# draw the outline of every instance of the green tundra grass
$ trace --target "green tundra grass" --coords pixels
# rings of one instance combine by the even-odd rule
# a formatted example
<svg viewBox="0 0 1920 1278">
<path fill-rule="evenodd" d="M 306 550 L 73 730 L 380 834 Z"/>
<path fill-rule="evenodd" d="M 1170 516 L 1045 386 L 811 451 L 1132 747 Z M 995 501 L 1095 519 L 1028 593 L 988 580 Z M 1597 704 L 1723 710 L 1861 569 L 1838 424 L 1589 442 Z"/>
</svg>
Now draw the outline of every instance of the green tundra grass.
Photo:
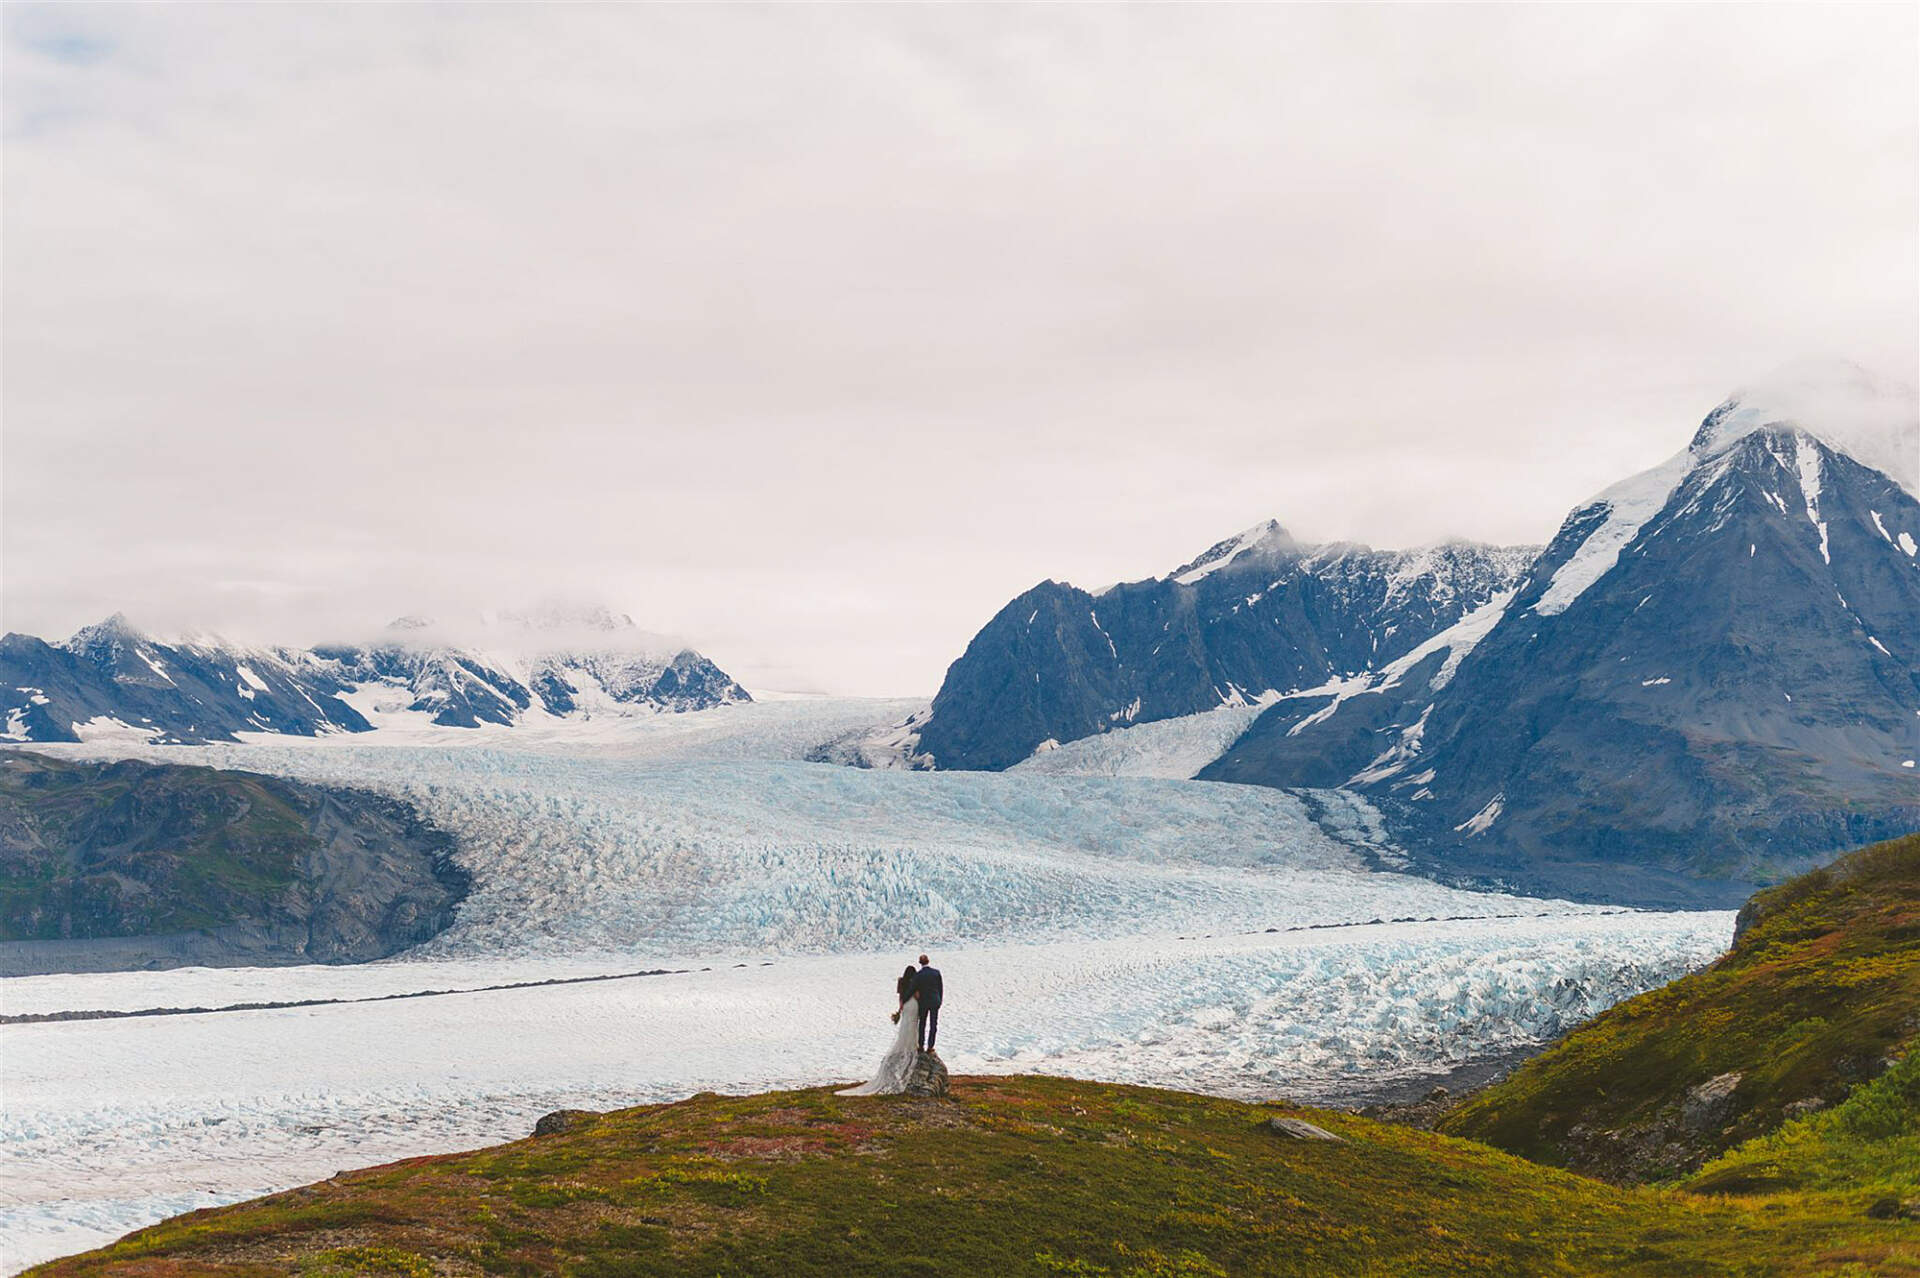
<svg viewBox="0 0 1920 1278">
<path fill-rule="evenodd" d="M 1680 1132 L 1694 1155 L 1710 1157 L 1782 1127 L 1796 1102 L 1839 1103 L 1856 1086 L 1877 1076 L 1920 1035 L 1920 835 L 1872 846 L 1754 897 L 1742 913 L 1742 930 L 1729 953 L 1711 967 L 1612 1008 L 1448 1115 L 1441 1128 L 1538 1161 L 1630 1179 L 1673 1177 L 1690 1168 L 1622 1156 L 1618 1145 L 1587 1133 L 1675 1131 L 1686 1091 L 1719 1075 L 1740 1073 L 1727 1121 L 1706 1131 Z"/>
<path fill-rule="evenodd" d="M 765 1275 L 771 1278 L 840 1278 L 845 1275 L 1522 1275 L 1920 1274 L 1920 1222 L 1872 1218 L 1852 1185 L 1741 1197 L 1615 1186 L 1530 1163 L 1477 1144 L 1345 1115 L 1048 1077 L 958 1078 L 952 1099 L 836 1098 L 827 1089 L 691 1100 L 612 1113 L 578 1130 L 465 1154 L 406 1161 L 232 1207 L 197 1212 L 142 1231 L 106 1249 L 44 1266 L 36 1275 L 578 1275 Z M 1345 1139 L 1340 1143 L 1288 1139 L 1267 1125 L 1276 1114 L 1299 1114 Z"/>
</svg>

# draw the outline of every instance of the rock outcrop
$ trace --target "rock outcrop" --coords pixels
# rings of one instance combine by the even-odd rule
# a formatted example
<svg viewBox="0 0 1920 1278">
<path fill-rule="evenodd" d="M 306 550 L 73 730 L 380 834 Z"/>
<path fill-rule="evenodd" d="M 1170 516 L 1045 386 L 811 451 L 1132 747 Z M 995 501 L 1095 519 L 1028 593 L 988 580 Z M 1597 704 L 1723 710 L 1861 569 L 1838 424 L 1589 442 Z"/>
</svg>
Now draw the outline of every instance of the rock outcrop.
<svg viewBox="0 0 1920 1278">
<path fill-rule="evenodd" d="M 1295 1140 L 1344 1143 L 1344 1138 L 1315 1125 L 1300 1119 L 1282 1116 L 1269 1119 L 1268 1126 L 1281 1136 Z"/>
<path fill-rule="evenodd" d="M 950 1090 L 949 1074 L 947 1068 L 935 1052 L 920 1052 L 910 1070 L 905 1086 L 905 1094 L 918 1097 L 946 1097 Z"/>
<path fill-rule="evenodd" d="M 1682 1121 L 1689 1130 L 1696 1132 L 1712 1131 L 1725 1125 L 1734 1112 L 1735 1094 L 1743 1078 L 1742 1073 L 1735 1071 L 1718 1075 L 1688 1090 L 1682 1105 Z"/>
<path fill-rule="evenodd" d="M 536 1138 L 563 1134 L 581 1130 L 598 1122 L 602 1116 L 599 1112 L 577 1109 L 561 1109 L 546 1114 L 537 1121 L 532 1134 Z"/>
</svg>

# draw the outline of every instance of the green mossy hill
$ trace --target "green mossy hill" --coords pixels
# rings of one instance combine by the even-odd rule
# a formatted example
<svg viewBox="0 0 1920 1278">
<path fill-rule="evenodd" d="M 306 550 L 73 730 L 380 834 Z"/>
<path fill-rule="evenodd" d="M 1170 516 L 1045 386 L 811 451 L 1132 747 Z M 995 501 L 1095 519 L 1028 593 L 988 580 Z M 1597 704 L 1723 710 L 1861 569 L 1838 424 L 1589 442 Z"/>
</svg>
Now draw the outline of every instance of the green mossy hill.
<svg viewBox="0 0 1920 1278">
<path fill-rule="evenodd" d="M 249 773 L 136 761 L 94 762 L 0 750 L 0 975 L 228 963 L 360 961 L 382 957 L 428 938 L 445 926 L 467 888 L 467 876 L 449 860 L 453 841 L 392 799 L 356 791 L 327 789 Z"/>
<path fill-rule="evenodd" d="M 228 923 L 296 883 L 303 859 L 317 844 L 293 795 L 262 777 L 198 767 L 157 766 L 131 761 L 100 765 L 12 752 L 0 759 L 0 940 L 99 939 L 208 928 Z"/>
<path fill-rule="evenodd" d="M 1534 1165 L 1474 1144 L 1351 1116 L 1097 1083 L 1018 1077 L 957 1079 L 951 1099 L 841 1098 L 824 1089 L 733 1098 L 713 1096 L 557 1123 L 560 1132 L 482 1151 L 401 1162 L 236 1206 L 195 1212 L 33 1271 L 42 1278 L 282 1275 L 566 1275 L 583 1278 L 701 1275 L 838 1278 L 850 1275 L 1059 1276 L 1130 1278 L 1350 1275 L 1920 1275 L 1920 1222 L 1872 1217 L 1846 1193 L 1743 1199 L 1621 1187 Z M 1293 1140 L 1269 1126 L 1277 1116 L 1303 1117 L 1341 1139 Z"/>
<path fill-rule="evenodd" d="M 1773 1132 L 1733 1149 L 1685 1181 L 1681 1187 L 1694 1194 L 1842 1196 L 1870 1214 L 1920 1221 L 1920 1052 L 1903 1059 L 1871 1083 L 1860 1086 L 1840 1106 L 1790 1121 Z"/>
<path fill-rule="evenodd" d="M 1905 1054 L 1920 1032 L 1920 835 L 1856 851 L 1821 869 L 1755 896 L 1742 912 L 1734 946 L 1718 963 L 1672 984 L 1614 1007 L 1444 1117 L 1439 1128 L 1533 1159 L 1621 1180 L 1665 1179 L 1684 1174 L 1744 1141 L 1773 1132 L 1802 1114 L 1832 1107 Z"/>
</svg>

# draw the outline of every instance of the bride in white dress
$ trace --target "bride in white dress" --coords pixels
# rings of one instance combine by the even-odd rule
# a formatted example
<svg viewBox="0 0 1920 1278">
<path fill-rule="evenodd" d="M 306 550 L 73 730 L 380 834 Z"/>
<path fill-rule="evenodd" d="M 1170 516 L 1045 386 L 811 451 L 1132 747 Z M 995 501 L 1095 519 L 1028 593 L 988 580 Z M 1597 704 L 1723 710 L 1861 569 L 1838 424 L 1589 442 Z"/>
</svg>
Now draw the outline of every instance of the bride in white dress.
<svg viewBox="0 0 1920 1278">
<path fill-rule="evenodd" d="M 903 1093 L 918 1052 L 918 998 L 909 995 L 916 969 L 909 965 L 895 987 L 901 1003 L 893 1018 L 898 1024 L 891 1045 L 881 1060 L 877 1072 L 868 1083 L 835 1093 L 842 1096 L 890 1095 Z"/>
</svg>

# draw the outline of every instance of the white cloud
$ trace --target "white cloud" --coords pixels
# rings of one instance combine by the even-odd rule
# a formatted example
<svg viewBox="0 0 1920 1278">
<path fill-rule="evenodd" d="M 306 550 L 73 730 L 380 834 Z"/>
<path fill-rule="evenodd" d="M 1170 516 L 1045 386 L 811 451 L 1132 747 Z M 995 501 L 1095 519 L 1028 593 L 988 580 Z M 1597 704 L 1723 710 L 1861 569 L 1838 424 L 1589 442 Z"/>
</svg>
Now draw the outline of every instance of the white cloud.
<svg viewBox="0 0 1920 1278">
<path fill-rule="evenodd" d="M 1717 397 L 1759 371 L 1810 352 L 1838 352 L 1916 380 L 1915 16 L 1910 8 L 1165 8 L 10 6 L 5 13 L 5 622 L 54 633 L 118 607 L 165 622 L 323 633 L 410 611 L 492 606 L 558 590 L 603 595 L 649 628 L 689 634 L 725 665 L 852 690 L 927 691 L 991 609 L 1042 576 L 1100 582 L 1160 571 L 1269 514 L 1305 537 L 1542 539 L 1583 496 L 1676 450 Z"/>
</svg>

